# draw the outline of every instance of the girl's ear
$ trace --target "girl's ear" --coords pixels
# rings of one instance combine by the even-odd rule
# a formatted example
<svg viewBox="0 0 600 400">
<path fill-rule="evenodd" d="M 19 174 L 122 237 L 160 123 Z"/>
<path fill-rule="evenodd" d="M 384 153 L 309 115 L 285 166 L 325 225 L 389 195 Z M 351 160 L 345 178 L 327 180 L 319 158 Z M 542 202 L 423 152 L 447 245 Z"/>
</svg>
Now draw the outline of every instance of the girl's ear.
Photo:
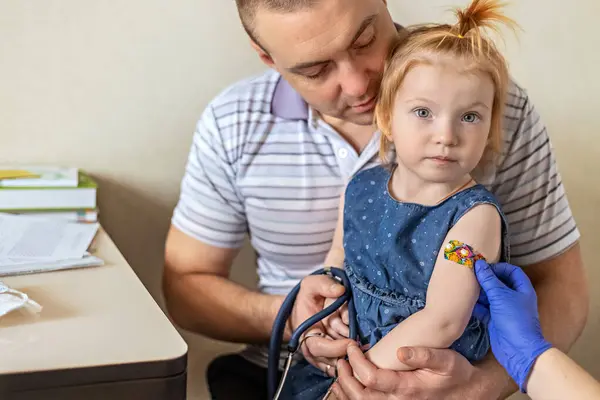
<svg viewBox="0 0 600 400">
<path fill-rule="evenodd" d="M 393 138 L 391 133 L 391 129 L 389 128 L 389 124 L 385 124 L 387 125 L 382 129 L 382 134 L 385 139 L 390 142 L 393 142 Z"/>
<path fill-rule="evenodd" d="M 382 131 L 381 129 L 379 156 L 381 160 L 384 164 L 388 164 L 392 161 L 390 159 L 389 161 L 388 153 L 393 143 L 392 139 L 391 134 L 386 134 L 383 129 Z"/>
</svg>

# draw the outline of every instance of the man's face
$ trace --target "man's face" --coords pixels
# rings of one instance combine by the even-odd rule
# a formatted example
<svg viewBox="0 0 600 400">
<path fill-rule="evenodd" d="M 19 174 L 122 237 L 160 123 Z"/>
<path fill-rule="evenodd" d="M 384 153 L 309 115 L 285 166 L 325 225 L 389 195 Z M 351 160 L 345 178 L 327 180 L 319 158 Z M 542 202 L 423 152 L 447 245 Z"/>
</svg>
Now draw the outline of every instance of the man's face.
<svg viewBox="0 0 600 400">
<path fill-rule="evenodd" d="M 254 27 L 257 39 L 267 51 L 268 55 L 257 48 L 264 62 L 279 71 L 282 75 L 314 109 L 326 116 L 361 125 L 372 124 L 373 112 L 387 53 L 397 31 L 384 0 L 323 0 L 317 6 L 296 11 L 292 13 L 281 13 L 260 9 L 256 15 Z"/>
</svg>

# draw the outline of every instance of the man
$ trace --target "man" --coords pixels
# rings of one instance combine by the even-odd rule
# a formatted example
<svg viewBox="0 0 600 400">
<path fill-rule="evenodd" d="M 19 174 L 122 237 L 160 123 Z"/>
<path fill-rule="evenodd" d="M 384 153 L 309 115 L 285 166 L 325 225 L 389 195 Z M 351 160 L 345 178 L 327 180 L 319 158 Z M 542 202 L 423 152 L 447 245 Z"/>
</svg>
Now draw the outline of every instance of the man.
<svg viewBox="0 0 600 400">
<path fill-rule="evenodd" d="M 198 124 L 166 245 L 164 287 L 168 310 L 177 324 L 186 329 L 225 341 L 251 344 L 244 352 L 217 358 L 208 369 L 208 380 L 213 399 L 266 398 L 266 348 L 273 320 L 286 293 L 299 281 L 321 265 L 329 248 L 336 222 L 339 194 L 350 175 L 376 164 L 379 134 L 372 129 L 372 112 L 387 51 L 398 29 L 392 20 L 384 0 L 236 0 L 240 16 L 255 50 L 270 70 L 261 75 L 229 86 L 208 105 Z M 567 350 L 578 337 L 586 321 L 588 302 L 584 272 L 578 245 L 579 234 L 569 208 L 545 127 L 524 91 L 514 84 L 508 99 L 505 122 L 505 146 L 500 167 L 481 181 L 498 196 L 511 223 L 513 262 L 525 267 L 538 292 L 544 334 L 561 349 Z M 455 398 L 502 398 L 516 390 L 506 373 L 492 357 L 474 366 L 450 350 L 441 350 L 430 360 L 420 360 L 416 371 L 402 375 L 402 386 L 392 371 L 376 371 L 360 358 L 355 366 L 372 374 L 348 386 L 362 398 Z M 258 257 L 259 291 L 251 291 L 228 280 L 228 273 L 247 232 Z M 324 276 L 304 280 L 301 295 L 305 308 L 295 308 L 292 327 L 320 308 L 325 298 L 341 294 Z M 347 341 L 310 338 L 304 351 L 308 360 L 325 371 L 346 353 Z"/>
</svg>

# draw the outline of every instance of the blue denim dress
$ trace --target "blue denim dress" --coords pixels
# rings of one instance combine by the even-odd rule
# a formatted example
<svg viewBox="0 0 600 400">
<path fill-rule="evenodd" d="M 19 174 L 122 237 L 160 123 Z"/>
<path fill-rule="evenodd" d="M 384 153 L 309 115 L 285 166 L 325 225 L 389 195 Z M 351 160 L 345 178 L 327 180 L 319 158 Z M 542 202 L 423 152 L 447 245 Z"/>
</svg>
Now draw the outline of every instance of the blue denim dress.
<svg viewBox="0 0 600 400">
<path fill-rule="evenodd" d="M 437 205 L 431 206 L 399 202 L 390 195 L 388 186 L 392 170 L 383 166 L 378 166 L 358 173 L 349 183 L 345 193 L 344 230 L 345 269 L 352 284 L 354 302 L 357 314 L 361 342 L 373 346 L 399 323 L 425 306 L 427 288 L 439 252 L 449 231 L 464 214 L 477 205 L 486 204 L 494 205 L 501 216 L 503 228 L 502 238 L 501 261 L 509 261 L 509 245 L 506 219 L 496 198 L 483 186 L 479 184 L 459 192 Z M 300 361 L 291 371 L 288 385 L 287 398 L 298 399 L 321 399 L 333 380 L 305 361 Z M 483 323 L 472 316 L 463 334 L 450 347 L 472 362 L 479 360 L 486 355 L 490 347 L 488 332 Z"/>
</svg>

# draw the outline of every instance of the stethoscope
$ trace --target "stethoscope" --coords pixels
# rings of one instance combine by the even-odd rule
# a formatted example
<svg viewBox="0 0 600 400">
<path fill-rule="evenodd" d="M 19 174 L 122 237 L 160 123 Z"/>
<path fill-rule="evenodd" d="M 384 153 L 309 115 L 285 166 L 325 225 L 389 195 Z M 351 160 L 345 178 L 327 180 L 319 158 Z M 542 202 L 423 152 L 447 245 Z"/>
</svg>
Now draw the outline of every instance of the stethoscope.
<svg viewBox="0 0 600 400">
<path fill-rule="evenodd" d="M 269 345 L 268 366 L 268 400 L 278 400 L 282 392 L 294 355 L 298 350 L 302 344 L 301 339 L 303 334 L 315 324 L 330 315 L 337 310 L 346 302 L 348 302 L 349 324 L 349 337 L 357 339 L 358 329 L 356 316 L 356 312 L 353 305 L 350 281 L 343 269 L 332 267 L 325 267 L 312 273 L 311 275 L 327 275 L 343 284 L 345 291 L 336 301 L 321 311 L 306 320 L 293 332 L 290 340 L 287 345 L 288 354 L 282 376 L 278 386 L 277 385 L 281 345 L 283 340 L 283 336 L 287 321 L 291 314 L 301 283 L 297 284 L 286 297 L 275 319 Z M 327 398 L 329 393 L 324 396 Z"/>
</svg>

